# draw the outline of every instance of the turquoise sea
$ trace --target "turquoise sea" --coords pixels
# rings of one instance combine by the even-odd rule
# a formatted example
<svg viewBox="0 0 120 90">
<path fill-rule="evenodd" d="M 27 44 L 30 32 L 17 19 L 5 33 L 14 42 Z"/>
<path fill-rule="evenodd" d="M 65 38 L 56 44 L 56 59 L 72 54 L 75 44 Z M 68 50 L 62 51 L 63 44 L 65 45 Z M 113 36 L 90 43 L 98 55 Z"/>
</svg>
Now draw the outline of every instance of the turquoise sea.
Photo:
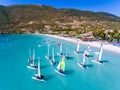
<svg viewBox="0 0 120 90">
<path fill-rule="evenodd" d="M 102 65 L 92 62 L 91 60 L 95 58 L 97 56 L 93 53 L 99 50 L 99 49 L 91 47 L 92 51 L 90 52 L 93 57 L 87 58 L 85 63 L 89 66 L 89 68 L 84 70 L 77 65 L 77 62 L 81 62 L 82 60 L 82 54 L 84 53 L 81 53 L 77 55 L 72 52 L 76 49 L 76 44 L 74 43 L 54 38 L 41 35 L 20 35 L 15 34 L 13 35 L 0 35 L 0 90 L 120 90 L 120 54 L 110 52 L 106 51 L 103 51 L 103 55 L 102 60 L 107 61 L 103 64 Z M 66 76 L 62 76 L 55 72 L 54 69 L 56 68 L 56 64 L 55 66 L 51 66 L 49 62 L 50 61 L 45 58 L 45 56 L 47 53 L 47 45 L 50 44 L 50 53 L 53 46 L 55 50 L 55 59 L 58 63 L 60 59 L 60 57 L 56 54 L 59 50 L 58 42 L 59 43 L 62 42 L 63 44 L 63 52 L 69 52 L 70 58 L 71 59 L 65 60 L 66 64 Z M 29 51 L 28 53 L 29 47 L 32 51 L 35 47 L 36 54 L 35 57 L 36 61 L 39 56 L 41 60 L 41 72 L 46 78 L 46 82 L 44 82 L 36 81 L 31 78 L 38 71 L 34 70 L 31 70 L 27 68 L 28 63 Z M 80 51 L 83 52 L 85 48 L 87 47 L 83 45 L 80 45 Z M 67 46 L 68 50 L 65 50 Z"/>
</svg>

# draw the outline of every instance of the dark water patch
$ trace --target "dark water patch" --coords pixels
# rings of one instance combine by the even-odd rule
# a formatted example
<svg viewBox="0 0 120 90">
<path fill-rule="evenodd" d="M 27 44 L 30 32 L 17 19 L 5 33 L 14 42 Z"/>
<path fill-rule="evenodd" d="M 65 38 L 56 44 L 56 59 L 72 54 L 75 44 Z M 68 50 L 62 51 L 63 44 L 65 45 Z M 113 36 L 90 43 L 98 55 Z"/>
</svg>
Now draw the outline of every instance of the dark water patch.
<svg viewBox="0 0 120 90">
<path fill-rule="evenodd" d="M 103 60 L 100 62 L 104 63 L 108 63 L 108 60 Z"/>
<path fill-rule="evenodd" d="M 75 58 L 73 57 L 69 57 L 65 59 L 69 60 L 73 60 Z"/>
<path fill-rule="evenodd" d="M 93 67 L 93 64 L 87 64 L 86 66 L 89 68 Z"/>
<path fill-rule="evenodd" d="M 74 70 L 66 70 L 65 73 L 67 75 L 74 73 Z"/>
<path fill-rule="evenodd" d="M 84 51 L 79 51 L 79 53 L 84 53 Z"/>
<path fill-rule="evenodd" d="M 90 58 L 94 57 L 94 55 L 87 55 L 86 57 Z"/>
<path fill-rule="evenodd" d="M 47 68 L 49 66 L 47 65 L 41 65 L 41 70 L 43 68 Z"/>
<path fill-rule="evenodd" d="M 45 76 L 45 81 L 47 81 L 53 78 L 55 76 L 51 75 L 48 75 L 50 76 Z"/>
</svg>

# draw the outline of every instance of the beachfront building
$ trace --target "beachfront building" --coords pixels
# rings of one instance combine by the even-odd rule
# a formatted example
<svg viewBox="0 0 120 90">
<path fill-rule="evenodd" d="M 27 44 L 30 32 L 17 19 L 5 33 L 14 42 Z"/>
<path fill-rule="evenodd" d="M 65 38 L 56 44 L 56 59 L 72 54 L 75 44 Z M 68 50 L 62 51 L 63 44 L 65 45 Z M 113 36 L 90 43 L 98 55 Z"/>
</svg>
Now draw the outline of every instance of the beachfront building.
<svg viewBox="0 0 120 90">
<path fill-rule="evenodd" d="M 45 25 L 45 28 L 43 29 L 47 30 L 51 30 L 51 26 L 49 25 Z"/>
<path fill-rule="evenodd" d="M 81 38 L 80 39 L 80 40 L 85 41 L 95 41 L 95 38 L 93 37 L 83 37 Z"/>
<path fill-rule="evenodd" d="M 83 34 L 82 34 L 79 36 L 76 37 L 80 39 L 80 40 L 87 41 L 95 41 L 95 39 L 93 35 L 93 32 L 90 31 L 90 32 Z"/>
<path fill-rule="evenodd" d="M 111 33 L 115 32 L 114 31 L 114 30 L 109 29 L 111 30 L 105 30 L 105 32 L 106 34 Z"/>
</svg>

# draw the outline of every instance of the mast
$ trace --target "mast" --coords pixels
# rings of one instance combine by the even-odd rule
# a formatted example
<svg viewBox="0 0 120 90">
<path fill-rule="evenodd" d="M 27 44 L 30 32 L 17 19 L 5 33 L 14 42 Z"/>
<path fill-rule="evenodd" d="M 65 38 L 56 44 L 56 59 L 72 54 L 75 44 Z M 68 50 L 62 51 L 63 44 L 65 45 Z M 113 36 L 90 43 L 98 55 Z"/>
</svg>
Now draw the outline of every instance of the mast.
<svg viewBox="0 0 120 90">
<path fill-rule="evenodd" d="M 40 59 L 38 57 L 38 76 L 41 77 L 40 68 Z"/>
<path fill-rule="evenodd" d="M 34 63 L 35 55 L 35 48 L 33 51 L 33 65 L 34 67 Z"/>
<path fill-rule="evenodd" d="M 53 56 L 52 54 L 53 61 L 55 61 L 54 56 L 54 48 L 52 48 L 52 52 Z"/>
<path fill-rule="evenodd" d="M 80 48 L 79 42 L 78 40 L 77 46 L 77 50 L 75 51 L 79 52 L 79 46 Z"/>
<path fill-rule="evenodd" d="M 99 50 L 98 60 L 101 61 L 103 49 L 103 45 L 101 43 L 100 52 Z"/>
<path fill-rule="evenodd" d="M 85 50 L 83 56 L 83 60 L 82 62 L 83 66 L 85 63 L 85 59 L 86 55 L 85 57 L 86 50 Z"/>
</svg>

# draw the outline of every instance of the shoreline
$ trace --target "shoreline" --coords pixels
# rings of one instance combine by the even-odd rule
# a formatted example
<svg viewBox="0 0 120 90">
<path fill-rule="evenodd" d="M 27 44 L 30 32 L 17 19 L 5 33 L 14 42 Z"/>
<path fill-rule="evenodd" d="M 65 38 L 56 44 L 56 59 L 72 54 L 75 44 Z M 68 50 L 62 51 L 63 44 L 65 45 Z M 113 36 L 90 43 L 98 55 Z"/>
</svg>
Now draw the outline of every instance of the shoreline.
<svg viewBox="0 0 120 90">
<path fill-rule="evenodd" d="M 104 42 L 98 41 L 85 42 L 81 40 L 76 38 L 66 37 L 59 36 L 55 35 L 43 34 L 41 35 L 49 36 L 55 38 L 57 38 L 63 40 L 69 41 L 75 43 L 77 43 L 78 39 L 80 43 L 80 44 L 84 45 L 88 45 L 92 47 L 99 48 L 101 44 L 101 43 L 104 45 L 103 48 L 105 50 L 116 53 L 120 54 L 120 47 L 118 47 L 108 43 L 103 43 Z"/>
</svg>

